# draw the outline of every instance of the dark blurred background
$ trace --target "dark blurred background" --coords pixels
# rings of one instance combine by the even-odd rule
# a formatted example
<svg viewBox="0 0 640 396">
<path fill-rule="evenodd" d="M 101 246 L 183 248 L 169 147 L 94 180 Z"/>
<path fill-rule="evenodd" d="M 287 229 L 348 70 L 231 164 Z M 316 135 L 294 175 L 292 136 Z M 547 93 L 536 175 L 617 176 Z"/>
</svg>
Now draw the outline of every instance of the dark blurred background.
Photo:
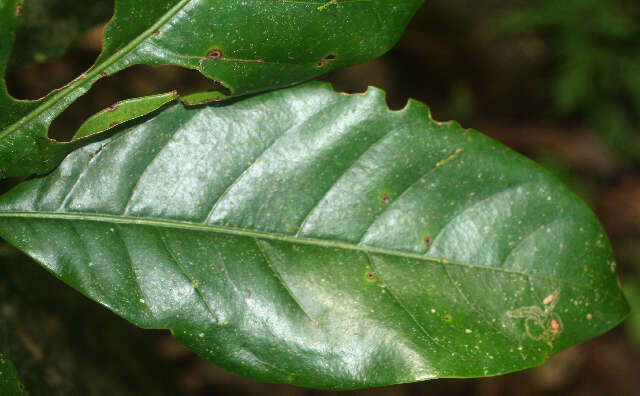
<svg viewBox="0 0 640 396">
<path fill-rule="evenodd" d="M 623 325 L 596 339 L 551 357 L 543 367 L 487 379 L 441 380 L 340 394 L 351 395 L 640 395 L 640 149 L 640 2 L 636 0 L 536 0 L 507 2 L 494 0 L 428 0 L 396 47 L 380 59 L 324 76 L 338 91 L 361 92 L 370 84 L 386 89 L 389 107 L 402 108 L 410 97 L 430 104 L 435 120 L 458 120 L 463 126 L 478 129 L 542 164 L 563 180 L 591 206 L 603 224 L 613 244 L 625 292 L 634 312 Z M 331 393 L 286 386 L 255 383 L 220 370 L 175 342 L 165 331 L 142 331 L 79 295 L 0 240 L 0 351 L 13 360 L 30 395 L 327 395 Z M 102 30 L 112 11 L 112 0 L 95 0 L 78 7 L 76 0 L 26 0 L 15 50 L 6 79 L 10 92 L 18 98 L 37 98 L 67 83 L 91 66 L 100 51 Z M 177 89 L 182 94 L 210 88 L 211 83 L 195 72 L 172 67 L 153 68 L 138 66 L 103 80 L 53 122 L 50 137 L 67 140 L 88 116 L 119 100 Z M 0 182 L 0 192 L 10 186 Z"/>
</svg>

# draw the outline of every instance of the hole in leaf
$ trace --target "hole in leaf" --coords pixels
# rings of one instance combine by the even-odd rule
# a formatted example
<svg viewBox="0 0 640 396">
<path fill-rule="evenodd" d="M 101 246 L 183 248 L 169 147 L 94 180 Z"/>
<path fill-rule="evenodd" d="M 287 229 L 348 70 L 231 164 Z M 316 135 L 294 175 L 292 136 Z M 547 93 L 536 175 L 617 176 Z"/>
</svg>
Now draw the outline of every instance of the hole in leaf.
<svg viewBox="0 0 640 396">
<path fill-rule="evenodd" d="M 390 110 L 401 110 L 405 108 L 410 97 L 416 97 L 415 93 L 404 88 L 400 89 L 395 86 L 395 82 L 400 80 L 395 73 L 398 68 L 406 67 L 403 65 L 398 65 L 393 55 L 385 55 L 383 57 L 360 65 L 337 69 L 320 78 L 320 79 L 331 83 L 335 91 L 352 94 L 356 94 L 366 92 L 369 86 L 374 86 L 384 90 L 386 102 Z"/>
<path fill-rule="evenodd" d="M 333 61 L 337 59 L 337 55 L 333 54 L 328 54 L 322 59 L 316 63 L 316 67 L 320 68 L 324 67 L 331 61 Z"/>
<path fill-rule="evenodd" d="M 375 272 L 369 272 L 366 274 L 366 278 L 369 280 L 374 280 L 376 279 L 376 275 Z"/>
<path fill-rule="evenodd" d="M 205 57 L 212 60 L 221 59 L 223 55 L 222 56 L 222 51 L 218 49 L 212 49 L 208 51 Z"/>
</svg>

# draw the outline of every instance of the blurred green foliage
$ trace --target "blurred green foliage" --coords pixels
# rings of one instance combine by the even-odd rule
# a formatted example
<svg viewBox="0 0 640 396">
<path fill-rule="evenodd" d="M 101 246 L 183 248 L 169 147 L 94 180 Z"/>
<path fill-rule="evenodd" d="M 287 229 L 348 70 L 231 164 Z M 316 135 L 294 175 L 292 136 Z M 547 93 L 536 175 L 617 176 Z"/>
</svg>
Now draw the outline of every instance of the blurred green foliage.
<svg viewBox="0 0 640 396">
<path fill-rule="evenodd" d="M 545 44 L 545 59 L 549 67 L 541 88 L 544 99 L 548 101 L 559 120 L 584 120 L 601 134 L 606 141 L 627 160 L 640 161 L 640 131 L 637 126 L 640 121 L 640 2 L 636 0 L 534 0 L 520 2 L 516 11 L 507 14 L 503 21 L 503 26 L 508 34 L 535 35 L 541 38 Z"/>
<path fill-rule="evenodd" d="M 629 337 L 636 348 L 640 349 L 640 277 L 637 276 L 626 280 L 624 286 L 623 290 L 631 308 L 631 314 L 626 322 L 626 327 Z"/>
<path fill-rule="evenodd" d="M 20 18 L 16 38 L 9 67 L 10 71 L 31 64 L 43 62 L 63 56 L 71 46 L 75 42 L 89 29 L 108 20 L 113 12 L 113 0 L 93 0 L 80 5 L 74 0 L 26 0 L 20 10 Z"/>
</svg>

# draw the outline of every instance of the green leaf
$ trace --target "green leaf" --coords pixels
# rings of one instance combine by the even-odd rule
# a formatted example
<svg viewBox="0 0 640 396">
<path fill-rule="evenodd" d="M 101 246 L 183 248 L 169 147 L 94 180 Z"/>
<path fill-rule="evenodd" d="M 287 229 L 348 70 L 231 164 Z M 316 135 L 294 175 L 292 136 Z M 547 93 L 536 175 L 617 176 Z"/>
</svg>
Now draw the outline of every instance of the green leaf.
<svg viewBox="0 0 640 396">
<path fill-rule="evenodd" d="M 23 395 L 22 387 L 18 377 L 18 373 L 10 360 L 9 360 L 0 353 L 0 393 L 4 396 L 19 396 Z"/>
<path fill-rule="evenodd" d="M 115 104 L 96 114 L 91 117 L 83 123 L 76 133 L 72 141 L 76 141 L 93 135 L 135 118 L 151 113 L 177 97 L 177 91 L 140 98 L 125 100 Z"/>
<path fill-rule="evenodd" d="M 400 37 L 407 23 L 424 0 L 386 1 L 343 0 L 326 2 L 295 0 L 247 0 L 239 4 L 236 0 L 209 1 L 205 0 L 122 0 L 116 2 L 115 15 L 105 30 L 103 51 L 93 67 L 68 85 L 37 101 L 19 101 L 10 97 L 3 82 L 0 89 L 0 177 L 42 174 L 51 171 L 67 153 L 79 146 L 78 142 L 69 144 L 52 141 L 47 136 L 47 130 L 52 120 L 81 95 L 87 92 L 97 80 L 136 64 L 160 65 L 171 64 L 197 70 L 219 83 L 210 92 L 191 95 L 184 99 L 186 103 L 195 104 L 291 85 L 314 77 L 336 68 L 363 62 L 376 57 L 387 51 Z M 4 75 L 9 57 L 22 0 L 8 0 L 0 4 L 0 75 Z M 137 99 L 141 103 L 147 100 L 155 103 L 154 99 Z"/>
<path fill-rule="evenodd" d="M 328 85 L 311 83 L 261 95 L 227 105 L 190 108 L 175 103 L 153 118 L 73 153 L 50 175 L 24 182 L 0 198 L 0 234 L 76 289 L 143 328 L 169 328 L 178 340 L 223 368 L 257 380 L 333 389 L 348 389 L 435 378 L 496 375 L 541 364 L 548 355 L 605 332 L 623 320 L 629 309 L 618 287 L 612 251 L 603 230 L 589 209 L 545 170 L 489 138 L 455 124 L 431 121 L 427 106 L 412 100 L 401 112 L 389 112 L 379 89 L 352 96 L 334 93 Z"/>
</svg>

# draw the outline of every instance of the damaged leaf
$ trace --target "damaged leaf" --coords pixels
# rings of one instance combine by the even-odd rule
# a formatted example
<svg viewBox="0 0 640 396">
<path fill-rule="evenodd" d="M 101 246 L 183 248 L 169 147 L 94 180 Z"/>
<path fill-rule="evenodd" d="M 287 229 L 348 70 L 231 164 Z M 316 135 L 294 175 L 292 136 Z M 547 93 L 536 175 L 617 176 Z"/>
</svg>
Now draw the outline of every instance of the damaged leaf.
<svg viewBox="0 0 640 396">
<path fill-rule="evenodd" d="M 189 104 L 197 104 L 295 84 L 337 68 L 360 63 L 376 57 L 387 51 L 400 37 L 409 20 L 424 0 L 388 1 L 339 0 L 323 6 L 322 2 L 307 0 L 247 0 L 239 3 L 235 0 L 168 0 L 156 1 L 122 0 L 116 2 L 115 15 L 105 29 L 103 51 L 93 67 L 69 84 L 39 100 L 25 101 L 12 99 L 3 83 L 0 87 L 0 178 L 45 173 L 53 169 L 65 155 L 80 144 L 55 142 L 46 137 L 51 121 L 81 95 L 87 92 L 97 80 L 136 64 L 145 64 L 155 66 L 169 64 L 197 70 L 213 80 L 211 91 L 189 95 L 182 100 Z M 5 73 L 23 0 L 8 0 L 0 3 L 0 75 Z M 145 111 L 134 112 L 139 116 L 149 111 L 153 99 L 141 98 L 137 102 L 146 102 Z"/>
<path fill-rule="evenodd" d="M 139 326 L 147 328 L 169 328 L 178 340 L 223 368 L 256 380 L 330 389 L 350 389 L 446 377 L 491 376 L 540 365 L 547 356 L 610 330 L 628 314 L 628 307 L 618 287 L 611 247 L 598 221 L 586 206 L 546 171 L 529 160 L 473 130 L 463 130 L 458 124 L 433 122 L 425 105 L 412 100 L 401 112 L 388 111 L 381 90 L 351 96 L 335 93 L 327 84 L 312 83 L 251 97 L 225 106 L 213 105 L 190 108 L 175 102 L 154 117 L 72 153 L 52 174 L 24 182 L 0 198 L 0 235 L 71 286 Z"/>
</svg>

